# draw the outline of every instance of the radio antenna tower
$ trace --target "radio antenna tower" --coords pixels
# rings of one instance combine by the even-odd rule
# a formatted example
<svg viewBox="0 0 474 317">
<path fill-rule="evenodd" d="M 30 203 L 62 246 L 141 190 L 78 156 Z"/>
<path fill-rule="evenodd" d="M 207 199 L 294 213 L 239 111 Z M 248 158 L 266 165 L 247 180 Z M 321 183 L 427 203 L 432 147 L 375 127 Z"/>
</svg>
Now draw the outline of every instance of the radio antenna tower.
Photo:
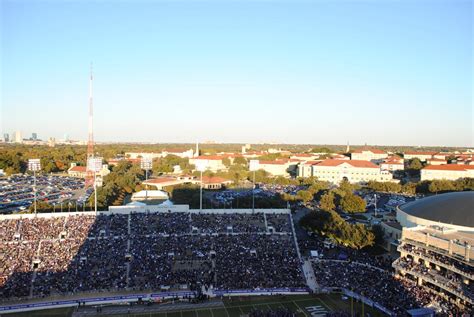
<svg viewBox="0 0 474 317">
<path fill-rule="evenodd" d="M 89 93 L 89 113 L 88 134 L 87 155 L 87 159 L 86 163 L 87 163 L 89 159 L 94 157 L 94 148 L 93 125 L 93 77 L 92 64 L 91 62 L 90 70 Z M 87 164 L 86 175 L 85 186 L 88 187 L 93 186 L 94 178 L 94 172 L 90 168 L 89 164 Z"/>
</svg>

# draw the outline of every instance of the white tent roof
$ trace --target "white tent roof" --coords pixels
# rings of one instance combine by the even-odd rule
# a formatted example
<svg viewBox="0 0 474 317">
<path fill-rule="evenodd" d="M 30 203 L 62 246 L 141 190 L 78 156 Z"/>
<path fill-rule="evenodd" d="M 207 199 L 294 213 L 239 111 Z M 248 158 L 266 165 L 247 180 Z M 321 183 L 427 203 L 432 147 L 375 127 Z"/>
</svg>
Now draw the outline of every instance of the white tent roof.
<svg viewBox="0 0 474 317">
<path fill-rule="evenodd" d="M 170 207 L 174 205 L 172 201 L 168 200 L 166 200 L 166 201 L 158 205 L 161 206 L 166 207 Z"/>
<path fill-rule="evenodd" d="M 159 190 L 151 190 L 145 191 L 147 190 L 143 190 L 138 192 L 137 192 L 132 195 L 132 199 L 146 199 L 144 198 L 148 197 L 148 199 L 168 199 L 168 195 L 166 192 Z"/>
<path fill-rule="evenodd" d="M 138 206 L 136 207 L 143 206 L 147 206 L 145 205 L 147 204 L 136 201 L 133 201 L 135 202 L 128 203 L 127 206 Z"/>
</svg>

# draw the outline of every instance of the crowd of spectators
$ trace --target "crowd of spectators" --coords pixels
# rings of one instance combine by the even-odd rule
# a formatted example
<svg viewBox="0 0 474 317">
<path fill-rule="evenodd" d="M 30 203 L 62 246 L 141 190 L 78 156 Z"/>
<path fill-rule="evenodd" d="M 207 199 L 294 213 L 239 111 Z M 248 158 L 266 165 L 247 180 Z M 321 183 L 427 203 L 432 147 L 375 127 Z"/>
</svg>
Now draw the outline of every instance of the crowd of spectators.
<svg viewBox="0 0 474 317">
<path fill-rule="evenodd" d="M 131 233 L 134 235 L 145 235 L 168 234 L 172 234 L 177 235 L 190 233 L 191 228 L 190 223 L 190 213 L 160 213 L 158 218 L 157 213 L 132 213 L 130 222 L 131 228 Z"/>
<path fill-rule="evenodd" d="M 135 289 L 159 289 L 163 286 L 176 287 L 180 285 L 187 284 L 194 287 L 199 284 L 208 286 L 213 283 L 213 279 L 211 261 L 209 253 L 212 248 L 212 240 L 207 237 L 195 236 L 188 235 L 186 236 L 171 236 L 167 237 L 155 236 L 150 236 L 131 240 L 131 246 L 130 281 L 129 286 Z"/>
<path fill-rule="evenodd" d="M 338 245 L 326 240 L 319 236 L 312 236 L 305 239 L 299 239 L 298 241 L 300 250 L 302 254 L 309 255 L 310 250 L 317 251 L 320 258 L 331 260 L 349 260 L 386 270 L 391 270 L 392 259 L 384 256 L 376 256 L 363 250 L 356 250 L 351 248 Z"/>
<path fill-rule="evenodd" d="M 216 288 L 223 289 L 230 289 L 234 288 L 241 289 L 266 288 L 291 287 L 304 287 L 305 283 L 300 262 L 293 244 L 293 239 L 288 235 L 234 235 L 230 236 L 223 236 L 216 239 L 214 247 L 216 251 L 216 273 L 217 279 Z"/>
<path fill-rule="evenodd" d="M 419 262 L 417 262 L 411 257 L 401 257 L 394 263 L 399 266 L 404 270 L 416 275 L 421 276 L 426 280 L 430 281 L 434 281 L 435 283 L 439 283 L 448 288 L 455 291 L 468 297 L 472 297 L 471 291 L 472 287 L 468 286 L 464 287 L 463 278 L 458 274 L 440 267 L 439 271 L 431 265 L 427 266 Z"/>
<path fill-rule="evenodd" d="M 402 246 L 402 249 L 407 252 L 422 256 L 423 257 L 440 262 L 444 264 L 455 268 L 469 274 L 474 276 L 474 269 L 472 266 L 465 263 L 459 259 L 455 259 L 449 256 L 445 255 L 429 250 L 412 245 L 408 243 L 404 243 Z"/>
<path fill-rule="evenodd" d="M 291 232 L 291 224 L 289 219 L 290 215 L 286 214 L 267 214 L 266 217 L 268 225 L 268 226 L 272 226 L 277 232 Z"/>
<path fill-rule="evenodd" d="M 19 221 L 18 221 L 14 219 L 8 219 L 6 220 L 0 221 L 0 242 L 11 241 L 14 239 L 14 235 L 18 232 L 18 229 Z"/>
<path fill-rule="evenodd" d="M 6 298 L 11 297 L 21 297 L 28 296 L 30 292 L 31 280 L 33 275 L 31 269 L 34 256 L 38 247 L 38 241 L 11 241 L 9 242 L 0 242 L 0 285 L 1 295 Z"/>
<path fill-rule="evenodd" d="M 212 234 L 215 233 L 226 233 L 231 226 L 232 228 L 232 232 L 239 233 L 253 233 L 264 232 L 266 231 L 263 213 L 245 214 L 230 213 L 226 214 L 193 214 L 191 223 L 193 227 L 197 228 L 200 233 Z"/>
<path fill-rule="evenodd" d="M 399 279 L 393 276 L 390 272 L 356 262 L 344 261 L 323 260 L 312 263 L 316 280 L 320 287 L 328 289 L 335 288 L 343 288 L 359 294 L 385 307 L 393 312 L 397 315 L 404 315 L 406 310 L 420 307 L 435 303 L 443 308 L 447 312 L 456 316 L 462 313 L 458 307 L 432 292 L 428 292 L 424 287 L 418 285 L 413 281 L 406 279 Z"/>
<path fill-rule="evenodd" d="M 3 234 L 0 243 L 0 297 L 5 298 L 33 296 L 38 297 L 100 291 L 179 289 L 185 285 L 189 289 L 212 286 L 219 289 L 242 289 L 296 287 L 305 287 L 305 282 L 292 233 L 284 231 L 277 234 L 268 234 L 263 213 L 251 214 L 212 214 L 168 213 L 143 213 L 99 215 L 71 215 L 67 216 L 26 218 L 0 221 L 0 229 Z M 277 230 L 291 230 L 288 215 L 273 217 Z M 230 225 L 232 232 L 226 231 Z"/>
</svg>

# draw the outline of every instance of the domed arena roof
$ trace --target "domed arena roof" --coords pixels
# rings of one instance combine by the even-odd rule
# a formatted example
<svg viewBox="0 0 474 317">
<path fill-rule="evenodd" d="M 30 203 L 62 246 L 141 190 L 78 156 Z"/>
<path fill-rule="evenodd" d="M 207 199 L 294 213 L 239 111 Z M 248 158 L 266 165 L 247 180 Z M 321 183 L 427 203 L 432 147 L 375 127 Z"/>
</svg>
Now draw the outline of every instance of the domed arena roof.
<svg viewBox="0 0 474 317">
<path fill-rule="evenodd" d="M 474 227 L 474 191 L 468 191 L 464 192 L 455 192 L 435 195 L 418 200 L 399 206 L 400 210 L 410 215 L 432 221 L 455 225 L 467 227 Z"/>
</svg>

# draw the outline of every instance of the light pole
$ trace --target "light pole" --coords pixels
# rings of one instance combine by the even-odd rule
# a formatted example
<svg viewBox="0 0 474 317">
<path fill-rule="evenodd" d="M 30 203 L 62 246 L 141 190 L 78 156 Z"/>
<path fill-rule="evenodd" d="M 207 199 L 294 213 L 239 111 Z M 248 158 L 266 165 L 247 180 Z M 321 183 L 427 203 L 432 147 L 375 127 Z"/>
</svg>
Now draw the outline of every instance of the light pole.
<svg viewBox="0 0 474 317">
<path fill-rule="evenodd" d="M 375 193 L 374 196 L 374 217 L 377 217 L 377 197 Z"/>
<path fill-rule="evenodd" d="M 92 157 L 88 159 L 87 164 L 88 164 L 87 169 L 88 170 L 92 171 L 94 174 L 94 207 L 95 215 L 97 215 L 97 186 L 101 186 L 102 184 L 102 180 L 101 178 L 97 179 L 97 172 L 101 171 L 102 165 L 102 158 L 100 157 Z"/>
<path fill-rule="evenodd" d="M 253 172 L 253 180 L 252 199 L 252 211 L 254 214 L 255 210 L 255 173 L 259 168 L 259 160 L 250 160 L 249 165 L 249 170 Z"/>
<path fill-rule="evenodd" d="M 145 188 L 146 195 L 145 200 L 149 199 L 148 198 L 148 188 L 147 184 L 148 176 L 148 171 L 152 169 L 152 159 L 149 157 L 142 157 L 141 160 L 141 169 L 145 170 L 146 182 L 146 190 Z"/>
<path fill-rule="evenodd" d="M 200 211 L 202 211 L 202 198 L 203 180 L 202 182 L 203 174 L 203 170 L 204 172 L 207 168 L 208 164 L 208 160 L 197 160 L 196 164 L 196 168 L 199 172 L 200 170 Z"/>
<path fill-rule="evenodd" d="M 38 171 L 42 168 L 41 167 L 40 159 L 29 159 L 28 162 L 28 169 L 31 171 L 33 171 L 34 179 L 34 184 L 33 188 L 34 192 L 34 211 L 36 217 L 37 212 L 36 199 L 36 195 L 37 191 L 36 186 L 36 171 Z"/>
</svg>

